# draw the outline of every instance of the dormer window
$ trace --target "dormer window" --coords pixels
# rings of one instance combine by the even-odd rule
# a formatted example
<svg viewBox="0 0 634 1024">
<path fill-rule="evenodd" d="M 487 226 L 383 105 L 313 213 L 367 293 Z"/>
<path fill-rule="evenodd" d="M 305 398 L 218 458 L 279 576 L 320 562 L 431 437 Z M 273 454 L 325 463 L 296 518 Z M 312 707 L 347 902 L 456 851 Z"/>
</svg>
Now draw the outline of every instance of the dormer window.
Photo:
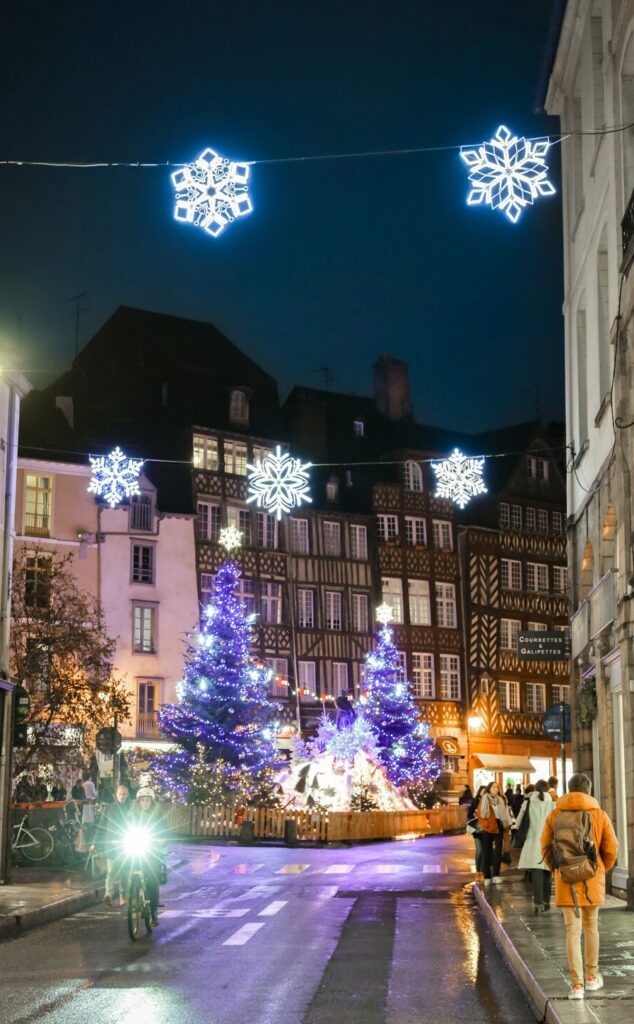
<svg viewBox="0 0 634 1024">
<path fill-rule="evenodd" d="M 364 437 L 364 421 L 360 420 L 353 420 L 353 432 L 354 436 L 360 437 Z"/>
<path fill-rule="evenodd" d="M 527 459 L 527 475 L 528 479 L 543 481 L 548 480 L 548 459 L 540 457 L 528 456 Z"/>
<path fill-rule="evenodd" d="M 152 496 L 146 492 L 139 495 L 132 497 L 129 508 L 129 527 L 131 531 L 151 531 L 153 524 L 153 517 Z"/>
<path fill-rule="evenodd" d="M 420 464 L 411 460 L 405 463 L 404 468 L 404 486 L 406 490 L 419 492 L 423 492 L 423 479 L 422 470 Z"/>
<path fill-rule="evenodd" d="M 336 501 L 338 497 L 338 489 L 339 485 L 337 477 L 331 477 L 328 481 L 326 485 L 326 496 L 328 501 Z"/>
<path fill-rule="evenodd" d="M 243 390 L 231 390 L 230 399 L 229 418 L 232 423 L 248 423 L 249 417 L 249 405 L 247 395 Z"/>
</svg>

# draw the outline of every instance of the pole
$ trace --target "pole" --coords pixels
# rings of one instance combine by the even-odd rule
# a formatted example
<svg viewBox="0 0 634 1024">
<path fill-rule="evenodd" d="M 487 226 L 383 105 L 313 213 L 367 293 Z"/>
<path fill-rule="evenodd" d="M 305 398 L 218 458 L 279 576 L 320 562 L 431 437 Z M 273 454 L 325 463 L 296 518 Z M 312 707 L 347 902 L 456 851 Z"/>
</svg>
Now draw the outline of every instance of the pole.
<svg viewBox="0 0 634 1024">
<path fill-rule="evenodd" d="M 566 790 L 566 742 L 565 719 L 565 714 L 566 706 L 564 702 L 560 702 L 560 728 L 561 750 L 562 776 L 562 793 L 565 794 Z"/>
<path fill-rule="evenodd" d="M 300 696 L 296 635 L 294 591 L 294 581 L 291 546 L 291 533 L 289 528 L 287 541 L 288 543 L 288 570 L 290 617 L 291 629 L 291 655 L 295 680 L 296 694 L 296 703 L 295 707 L 296 723 L 301 737 L 301 719 Z"/>
</svg>

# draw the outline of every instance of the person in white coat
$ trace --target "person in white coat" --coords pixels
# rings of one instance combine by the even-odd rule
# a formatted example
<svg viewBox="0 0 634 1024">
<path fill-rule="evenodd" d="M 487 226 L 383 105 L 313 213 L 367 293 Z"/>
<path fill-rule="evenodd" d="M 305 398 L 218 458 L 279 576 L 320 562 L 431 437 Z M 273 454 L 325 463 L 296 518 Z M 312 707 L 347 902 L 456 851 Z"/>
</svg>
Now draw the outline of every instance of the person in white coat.
<svg viewBox="0 0 634 1024">
<path fill-rule="evenodd" d="M 549 787 L 547 781 L 541 780 L 536 783 L 534 790 L 524 802 L 517 818 L 516 825 L 518 829 L 525 814 L 529 815 L 528 830 L 517 867 L 531 872 L 532 889 L 535 915 L 550 909 L 551 887 L 551 873 L 547 868 L 543 860 L 541 850 L 541 838 L 546 820 L 552 809 L 554 803 L 548 791 Z"/>
</svg>

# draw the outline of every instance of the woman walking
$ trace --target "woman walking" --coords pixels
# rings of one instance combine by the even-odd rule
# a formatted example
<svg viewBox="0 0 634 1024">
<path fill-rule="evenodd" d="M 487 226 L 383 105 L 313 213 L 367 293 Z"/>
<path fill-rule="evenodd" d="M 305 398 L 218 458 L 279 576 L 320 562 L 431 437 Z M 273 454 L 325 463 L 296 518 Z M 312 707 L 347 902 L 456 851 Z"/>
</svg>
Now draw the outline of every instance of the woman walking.
<svg viewBox="0 0 634 1024">
<path fill-rule="evenodd" d="M 530 871 L 535 915 L 550 909 L 551 887 L 551 874 L 543 860 L 541 852 L 541 838 L 546 820 L 554 805 L 549 792 L 549 784 L 544 780 L 539 780 L 523 804 L 517 819 L 518 829 L 524 817 L 528 815 L 528 829 L 518 863 L 518 868 Z"/>
<path fill-rule="evenodd" d="M 500 873 L 504 835 L 506 830 L 511 824 L 511 815 L 505 800 L 496 782 L 492 782 L 487 785 L 481 799 L 477 814 L 482 828 L 481 839 L 483 851 L 483 871 L 485 878 L 484 882 L 485 886 L 492 883 L 497 884 L 501 882 Z"/>
<path fill-rule="evenodd" d="M 475 866 L 477 874 L 483 874 L 484 870 L 484 860 L 482 838 L 482 830 L 481 825 L 478 819 L 478 809 L 482 795 L 486 788 L 483 784 L 478 789 L 476 795 L 468 806 L 466 832 L 471 835 L 474 841 L 475 851 Z"/>
</svg>

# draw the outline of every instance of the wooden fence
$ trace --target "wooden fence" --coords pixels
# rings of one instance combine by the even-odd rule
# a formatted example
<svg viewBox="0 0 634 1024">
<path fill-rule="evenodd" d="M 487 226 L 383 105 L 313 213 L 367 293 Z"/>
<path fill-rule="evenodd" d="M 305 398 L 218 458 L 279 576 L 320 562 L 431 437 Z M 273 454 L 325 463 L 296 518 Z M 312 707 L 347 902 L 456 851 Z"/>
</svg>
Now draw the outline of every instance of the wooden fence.
<svg viewBox="0 0 634 1024">
<path fill-rule="evenodd" d="M 292 811 L 275 808 L 247 808 L 218 805 L 190 806 L 175 804 L 170 807 L 167 818 L 170 829 L 180 835 L 207 837 L 239 837 L 244 822 L 253 822 L 254 839 L 284 839 L 286 821 L 295 821 L 298 841 L 356 841 L 419 836 L 463 829 L 466 824 L 466 806 L 450 805 L 424 811 L 382 812 L 378 811 L 314 813 L 307 811 Z"/>
</svg>

